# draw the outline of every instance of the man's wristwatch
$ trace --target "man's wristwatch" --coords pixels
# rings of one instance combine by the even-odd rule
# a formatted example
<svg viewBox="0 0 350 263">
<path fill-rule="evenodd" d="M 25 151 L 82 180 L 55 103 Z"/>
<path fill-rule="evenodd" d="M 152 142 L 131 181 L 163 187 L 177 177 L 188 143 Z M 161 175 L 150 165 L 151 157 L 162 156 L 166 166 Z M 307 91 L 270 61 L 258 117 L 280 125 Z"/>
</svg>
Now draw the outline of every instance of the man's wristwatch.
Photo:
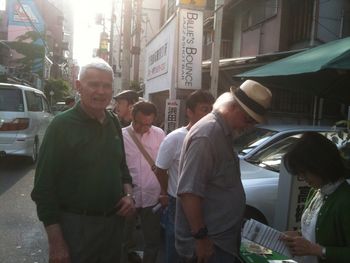
<svg viewBox="0 0 350 263">
<path fill-rule="evenodd" d="M 133 200 L 134 204 L 136 203 L 136 202 L 133 195 L 130 193 L 126 193 L 126 195 L 124 196 L 129 197 Z"/>
<path fill-rule="evenodd" d="M 206 226 L 205 226 L 201 228 L 195 233 L 192 232 L 192 237 L 195 239 L 203 239 L 207 237 L 208 235 L 208 230 Z"/>
<path fill-rule="evenodd" d="M 324 247 L 322 247 L 321 254 L 322 254 L 321 259 L 326 259 L 326 248 Z"/>
</svg>

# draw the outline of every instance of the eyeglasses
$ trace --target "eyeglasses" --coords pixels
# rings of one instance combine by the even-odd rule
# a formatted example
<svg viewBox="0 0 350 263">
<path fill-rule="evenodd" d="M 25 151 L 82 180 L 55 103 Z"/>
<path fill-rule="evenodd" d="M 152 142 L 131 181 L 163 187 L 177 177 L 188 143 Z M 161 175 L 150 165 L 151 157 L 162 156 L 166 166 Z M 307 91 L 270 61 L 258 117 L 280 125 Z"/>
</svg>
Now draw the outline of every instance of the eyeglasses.
<svg viewBox="0 0 350 263">
<path fill-rule="evenodd" d="M 258 123 L 255 119 L 250 116 L 251 115 L 246 114 L 244 118 L 245 123 L 254 125 Z"/>
<path fill-rule="evenodd" d="M 139 127 L 145 127 L 150 128 L 152 125 L 152 123 L 143 123 L 136 120 L 134 120 L 133 123 Z"/>
</svg>

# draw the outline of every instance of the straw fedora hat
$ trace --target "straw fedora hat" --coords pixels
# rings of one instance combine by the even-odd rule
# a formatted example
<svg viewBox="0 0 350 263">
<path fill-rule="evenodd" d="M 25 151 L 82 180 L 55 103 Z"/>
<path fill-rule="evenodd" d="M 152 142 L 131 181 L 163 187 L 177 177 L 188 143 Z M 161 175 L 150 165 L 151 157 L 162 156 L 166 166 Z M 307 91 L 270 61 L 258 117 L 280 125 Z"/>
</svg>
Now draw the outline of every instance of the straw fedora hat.
<svg viewBox="0 0 350 263">
<path fill-rule="evenodd" d="M 272 95 L 269 89 L 268 89 L 259 83 L 255 81 L 251 80 L 246 80 L 240 87 L 235 89 L 231 87 L 231 92 L 233 96 L 238 103 L 244 110 L 246 112 L 259 123 L 262 123 L 266 121 L 266 117 L 265 117 L 267 110 L 271 104 Z"/>
</svg>

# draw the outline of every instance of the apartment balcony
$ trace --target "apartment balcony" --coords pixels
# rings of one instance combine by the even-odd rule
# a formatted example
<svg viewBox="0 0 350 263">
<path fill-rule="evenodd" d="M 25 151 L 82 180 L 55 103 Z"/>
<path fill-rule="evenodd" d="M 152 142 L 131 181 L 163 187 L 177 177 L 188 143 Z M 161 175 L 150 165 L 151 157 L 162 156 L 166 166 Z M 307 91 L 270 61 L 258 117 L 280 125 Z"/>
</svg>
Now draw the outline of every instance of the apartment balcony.
<svg viewBox="0 0 350 263">
<path fill-rule="evenodd" d="M 220 59 L 227 58 L 231 58 L 232 56 L 232 42 L 231 40 L 227 40 L 223 39 L 225 40 L 221 40 L 220 57 Z M 212 43 L 208 43 L 210 44 L 204 44 L 203 47 L 203 51 L 202 60 L 207 60 L 211 58 L 212 47 Z"/>
</svg>

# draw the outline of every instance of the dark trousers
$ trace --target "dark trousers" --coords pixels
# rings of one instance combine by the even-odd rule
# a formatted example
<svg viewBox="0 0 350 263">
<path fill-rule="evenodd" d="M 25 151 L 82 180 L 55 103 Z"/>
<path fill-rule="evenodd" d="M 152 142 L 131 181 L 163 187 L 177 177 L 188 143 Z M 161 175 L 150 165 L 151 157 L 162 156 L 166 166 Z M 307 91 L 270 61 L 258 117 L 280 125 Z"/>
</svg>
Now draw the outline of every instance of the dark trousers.
<svg viewBox="0 0 350 263">
<path fill-rule="evenodd" d="M 121 249 L 122 236 L 124 225 L 124 218 L 114 215 L 109 217 L 91 216 L 87 216 L 70 213 L 62 213 L 60 223 L 65 241 L 66 241 L 70 252 L 71 263 L 120 263 Z"/>
<path fill-rule="evenodd" d="M 144 244 L 143 263 L 155 263 L 157 259 L 159 253 L 161 242 L 161 236 L 160 215 L 152 212 L 152 207 L 148 207 L 144 208 L 137 208 L 137 215 L 139 216 L 141 224 L 141 229 L 143 236 Z M 124 233 L 123 248 L 123 263 L 127 262 L 127 253 L 130 252 L 130 242 L 132 244 L 133 232 L 135 228 L 136 219 L 131 218 L 128 219 L 127 228 Z"/>
<path fill-rule="evenodd" d="M 179 261 L 179 256 L 177 253 L 175 246 L 175 222 L 176 202 L 176 198 L 172 197 L 173 196 L 168 195 L 169 200 L 168 205 L 163 215 L 165 218 L 165 263 L 178 263 Z"/>
<path fill-rule="evenodd" d="M 223 250 L 216 246 L 214 246 L 214 253 L 207 263 L 237 263 L 242 262 L 233 255 Z M 180 259 L 180 263 L 197 263 L 197 259 L 196 257 L 191 259 L 181 257 L 183 258 Z"/>
</svg>

